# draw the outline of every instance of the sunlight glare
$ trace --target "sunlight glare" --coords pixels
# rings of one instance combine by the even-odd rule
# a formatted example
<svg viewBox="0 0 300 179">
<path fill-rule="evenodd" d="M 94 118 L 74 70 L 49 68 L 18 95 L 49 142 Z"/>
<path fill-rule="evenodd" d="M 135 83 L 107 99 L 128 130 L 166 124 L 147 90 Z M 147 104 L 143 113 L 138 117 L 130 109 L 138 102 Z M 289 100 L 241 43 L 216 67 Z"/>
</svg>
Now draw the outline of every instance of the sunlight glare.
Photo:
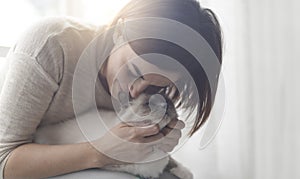
<svg viewBox="0 0 300 179">
<path fill-rule="evenodd" d="M 119 10 L 126 5 L 129 1 L 130 0 L 85 0 L 84 3 L 84 11 L 85 11 L 84 15 L 84 19 L 85 19 L 96 25 L 100 25 L 109 23 L 114 17 Z"/>
</svg>

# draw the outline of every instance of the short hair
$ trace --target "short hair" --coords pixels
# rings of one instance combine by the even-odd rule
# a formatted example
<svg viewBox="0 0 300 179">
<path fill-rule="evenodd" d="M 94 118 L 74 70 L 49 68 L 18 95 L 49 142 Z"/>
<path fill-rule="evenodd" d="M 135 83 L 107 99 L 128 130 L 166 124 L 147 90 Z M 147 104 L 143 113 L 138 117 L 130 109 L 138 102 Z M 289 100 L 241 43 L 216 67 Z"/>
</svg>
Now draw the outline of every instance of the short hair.
<svg viewBox="0 0 300 179">
<path fill-rule="evenodd" d="M 217 18 L 213 11 L 209 9 L 201 7 L 199 2 L 195 0 L 131 0 L 116 16 L 110 25 L 112 26 L 116 25 L 120 19 L 128 19 L 152 17 L 165 18 L 177 21 L 190 27 L 201 35 L 207 42 L 217 57 L 221 66 L 222 63 L 222 37 L 221 28 Z M 192 128 L 189 134 L 191 136 L 206 122 L 210 114 L 214 101 L 216 91 L 212 90 L 207 76 L 202 66 L 188 51 L 173 43 L 167 41 L 156 39 L 151 39 L 141 39 L 129 42 L 130 45 L 135 52 L 139 55 L 150 53 L 157 53 L 169 56 L 176 60 L 185 67 L 192 77 L 197 89 L 198 94 L 189 94 L 192 99 L 194 95 L 198 95 L 199 99 L 198 104 L 191 104 L 187 106 L 191 109 L 198 106 L 198 113 Z M 179 92 L 177 90 L 177 96 L 180 96 Z M 220 72 L 219 70 L 216 75 L 218 76 Z M 169 67 L 159 67 L 165 69 Z M 188 90 L 188 87 L 183 88 Z"/>
</svg>

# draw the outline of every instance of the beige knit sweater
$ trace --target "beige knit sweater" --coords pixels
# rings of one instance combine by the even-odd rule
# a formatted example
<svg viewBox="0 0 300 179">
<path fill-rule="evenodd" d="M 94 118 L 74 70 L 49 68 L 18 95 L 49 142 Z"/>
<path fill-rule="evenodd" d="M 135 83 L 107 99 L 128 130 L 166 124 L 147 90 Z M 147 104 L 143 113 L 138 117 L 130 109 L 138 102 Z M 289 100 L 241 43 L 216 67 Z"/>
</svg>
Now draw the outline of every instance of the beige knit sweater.
<svg viewBox="0 0 300 179">
<path fill-rule="evenodd" d="M 72 99 L 72 82 L 74 70 L 82 52 L 93 39 L 101 29 L 66 18 L 48 18 L 36 24 L 25 33 L 11 50 L 7 60 L 9 60 L 10 64 L 0 96 L 0 179 L 3 179 L 3 170 L 10 153 L 18 146 L 27 143 L 31 143 L 37 127 L 52 123 L 56 123 L 67 119 L 74 118 L 74 113 Z M 97 107 L 111 108 L 110 97 L 104 89 L 99 80 L 97 78 L 95 86 L 95 94 Z"/>
</svg>

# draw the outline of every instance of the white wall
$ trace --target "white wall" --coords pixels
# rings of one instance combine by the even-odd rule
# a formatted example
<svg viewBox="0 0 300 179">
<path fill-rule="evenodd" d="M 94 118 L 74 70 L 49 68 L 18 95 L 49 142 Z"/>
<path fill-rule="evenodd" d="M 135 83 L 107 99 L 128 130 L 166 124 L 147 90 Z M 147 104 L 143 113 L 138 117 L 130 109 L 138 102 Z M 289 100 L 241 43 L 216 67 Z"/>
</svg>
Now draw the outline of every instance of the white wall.
<svg viewBox="0 0 300 179">
<path fill-rule="evenodd" d="M 300 24 L 298 18 L 300 14 L 300 1 L 296 0 L 283 1 L 279 0 L 206 0 L 202 2 L 209 6 L 218 14 L 223 28 L 225 39 L 224 73 L 226 84 L 227 103 L 223 124 L 214 142 L 204 151 L 197 150 L 194 146 L 198 143 L 197 136 L 191 140 L 189 146 L 184 147 L 180 154 L 180 160 L 190 166 L 197 178 L 244 179 L 296 179 L 300 178 L 299 168 L 300 164 L 300 123 L 299 119 L 300 91 L 299 69 L 300 63 L 299 45 L 300 37 Z"/>
</svg>

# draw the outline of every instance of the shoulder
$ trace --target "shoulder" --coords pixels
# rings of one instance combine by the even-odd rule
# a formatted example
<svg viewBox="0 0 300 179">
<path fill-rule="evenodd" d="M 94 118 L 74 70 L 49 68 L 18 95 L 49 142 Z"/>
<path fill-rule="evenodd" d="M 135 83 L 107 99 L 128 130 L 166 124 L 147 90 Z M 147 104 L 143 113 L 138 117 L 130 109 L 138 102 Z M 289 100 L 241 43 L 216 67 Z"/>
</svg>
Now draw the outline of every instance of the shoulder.
<svg viewBox="0 0 300 179">
<path fill-rule="evenodd" d="M 94 37 L 97 27 L 81 21 L 68 17 L 52 17 L 43 19 L 33 25 L 27 30 L 25 31 L 12 49 L 12 53 L 23 54 L 32 58 L 36 60 L 39 65 L 58 83 L 59 83 L 63 76 L 64 66 L 65 61 L 76 60 L 75 58 L 78 57 L 79 58 L 80 53 L 90 41 Z M 70 59 L 70 56 L 74 58 L 75 59 Z"/>
<path fill-rule="evenodd" d="M 24 53 L 30 56 L 35 57 L 38 55 L 45 45 L 50 39 L 52 39 L 68 30 L 72 29 L 81 31 L 86 30 L 90 30 L 94 28 L 90 25 L 82 23 L 73 19 L 65 17 L 51 17 L 49 18 L 45 18 L 37 22 L 24 32 L 16 43 L 14 48 L 14 52 L 19 53 Z"/>
</svg>

